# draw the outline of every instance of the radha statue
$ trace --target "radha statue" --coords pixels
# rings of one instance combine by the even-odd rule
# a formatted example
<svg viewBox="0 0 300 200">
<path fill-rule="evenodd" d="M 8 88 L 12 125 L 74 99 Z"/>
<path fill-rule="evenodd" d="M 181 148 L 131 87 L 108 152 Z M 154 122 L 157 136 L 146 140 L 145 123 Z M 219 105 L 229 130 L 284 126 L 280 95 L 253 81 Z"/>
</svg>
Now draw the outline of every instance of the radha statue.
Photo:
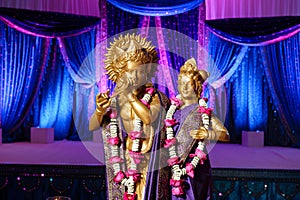
<svg viewBox="0 0 300 200">
<path fill-rule="evenodd" d="M 178 90 L 180 95 L 171 99 L 172 104 L 168 110 L 165 121 L 166 127 L 166 139 L 164 145 L 169 150 L 169 157 L 168 162 L 171 168 L 172 175 L 170 181 L 172 195 L 172 199 L 183 199 L 196 200 L 194 199 L 204 200 L 211 199 L 211 184 L 212 182 L 211 167 L 206 146 L 207 140 L 229 141 L 229 135 L 227 130 L 221 121 L 213 114 L 212 109 L 208 108 L 207 103 L 207 99 L 201 97 L 203 84 L 209 75 L 209 73 L 203 70 L 198 70 L 195 59 L 191 58 L 184 63 L 180 70 L 178 78 Z"/>
</svg>

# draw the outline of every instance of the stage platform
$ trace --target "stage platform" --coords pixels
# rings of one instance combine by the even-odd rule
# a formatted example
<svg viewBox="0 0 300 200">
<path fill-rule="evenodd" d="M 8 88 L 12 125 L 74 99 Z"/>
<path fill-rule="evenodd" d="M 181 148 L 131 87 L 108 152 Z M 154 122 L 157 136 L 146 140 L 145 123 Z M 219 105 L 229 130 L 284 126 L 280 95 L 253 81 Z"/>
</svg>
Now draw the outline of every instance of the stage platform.
<svg viewBox="0 0 300 200">
<path fill-rule="evenodd" d="M 73 200 L 106 199 L 105 190 L 105 166 L 101 143 L 97 142 L 79 142 L 62 140 L 47 144 L 35 144 L 28 142 L 20 142 L 4 144 L 0 144 L 0 199 L 7 200 L 15 199 L 19 200 L 24 199 L 45 199 L 50 196 L 61 195 L 69 196 Z M 276 199 L 300 199 L 300 149 L 283 147 L 247 147 L 239 144 L 217 143 L 209 146 L 214 181 L 213 186 L 213 199 Z"/>
</svg>

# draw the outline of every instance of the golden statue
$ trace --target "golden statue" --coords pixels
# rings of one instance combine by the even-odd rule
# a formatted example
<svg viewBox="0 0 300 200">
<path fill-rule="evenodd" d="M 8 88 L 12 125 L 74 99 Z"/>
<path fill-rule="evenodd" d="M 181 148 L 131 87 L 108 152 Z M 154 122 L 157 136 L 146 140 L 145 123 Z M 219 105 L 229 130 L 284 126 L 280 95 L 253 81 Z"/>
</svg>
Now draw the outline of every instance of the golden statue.
<svg viewBox="0 0 300 200">
<path fill-rule="evenodd" d="M 150 42 L 136 34 L 127 34 L 116 39 L 111 43 L 106 55 L 105 68 L 110 79 L 116 83 L 113 96 L 109 96 L 109 92 L 97 94 L 96 101 L 96 109 L 90 120 L 89 129 L 92 131 L 102 127 L 103 133 L 103 138 L 107 137 L 107 142 L 105 145 L 105 150 L 107 169 L 108 199 L 123 199 L 123 197 L 129 199 L 149 199 L 158 197 L 159 199 L 168 198 L 167 175 L 167 171 L 159 170 L 160 155 L 159 150 L 165 134 L 161 134 L 162 129 L 160 120 L 164 115 L 168 102 L 167 97 L 154 88 L 151 79 L 155 75 L 158 59 L 157 52 Z"/>
<path fill-rule="evenodd" d="M 229 135 L 227 130 L 221 121 L 213 114 L 211 109 L 207 107 L 207 99 L 201 97 L 202 95 L 202 86 L 205 81 L 209 77 L 209 73 L 203 70 L 198 69 L 194 57 L 185 62 L 183 66 L 181 66 L 178 78 L 178 91 L 180 95 L 171 99 L 172 104 L 168 110 L 166 115 L 169 116 L 169 121 L 176 121 L 176 124 L 169 123 L 167 126 L 166 135 L 166 145 L 169 150 L 169 161 L 171 164 L 171 177 L 170 184 L 172 188 L 172 197 L 176 196 L 182 197 L 184 199 L 211 199 L 211 187 L 212 181 L 211 176 L 211 168 L 207 150 L 205 140 L 210 140 L 229 141 Z M 175 137 L 177 142 L 177 144 L 173 143 Z M 183 181 L 190 186 L 183 185 Z"/>
</svg>

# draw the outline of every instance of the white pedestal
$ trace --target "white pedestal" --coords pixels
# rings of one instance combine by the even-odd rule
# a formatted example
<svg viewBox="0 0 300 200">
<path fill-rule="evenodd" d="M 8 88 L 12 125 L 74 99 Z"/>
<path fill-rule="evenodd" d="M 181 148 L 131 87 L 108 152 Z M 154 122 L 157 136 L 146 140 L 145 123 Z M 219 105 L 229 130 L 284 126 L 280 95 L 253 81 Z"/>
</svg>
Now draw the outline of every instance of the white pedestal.
<svg viewBox="0 0 300 200">
<path fill-rule="evenodd" d="M 264 132 L 262 131 L 242 131 L 242 144 L 243 146 L 252 147 L 263 147 L 264 145 Z"/>
<path fill-rule="evenodd" d="M 54 141 L 54 128 L 41 128 L 31 127 L 31 134 L 30 132 L 31 143 L 53 143 Z"/>
</svg>

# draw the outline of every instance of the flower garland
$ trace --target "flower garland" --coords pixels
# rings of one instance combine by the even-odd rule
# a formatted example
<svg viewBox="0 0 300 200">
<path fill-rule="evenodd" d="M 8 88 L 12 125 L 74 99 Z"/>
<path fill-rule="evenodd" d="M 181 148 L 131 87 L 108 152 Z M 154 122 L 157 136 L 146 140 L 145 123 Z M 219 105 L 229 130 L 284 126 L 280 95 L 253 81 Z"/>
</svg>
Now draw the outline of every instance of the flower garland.
<svg viewBox="0 0 300 200">
<path fill-rule="evenodd" d="M 204 152 L 205 145 L 204 141 L 199 141 L 195 153 L 188 156 L 192 159 L 191 163 L 187 163 L 185 168 L 180 168 L 179 164 L 180 160 L 176 152 L 176 140 L 173 129 L 172 127 L 177 123 L 173 116 L 176 110 L 180 108 L 183 103 L 181 100 L 180 94 L 178 96 L 171 98 L 171 106 L 167 112 L 165 121 L 167 138 L 165 141 L 164 146 L 165 148 L 169 148 L 169 156 L 168 163 L 172 168 L 172 177 L 170 181 L 170 185 L 172 186 L 172 194 L 176 196 L 184 195 L 183 185 L 184 181 L 182 176 L 187 175 L 193 178 L 194 176 L 194 170 L 199 163 L 203 164 L 206 159 L 206 155 Z M 207 98 L 203 98 L 199 100 L 199 107 L 198 112 L 202 114 L 202 121 L 204 126 L 208 131 L 212 109 L 207 107 Z"/>
<path fill-rule="evenodd" d="M 129 153 L 131 161 L 130 166 L 126 173 L 121 169 L 121 165 L 120 163 L 124 162 L 124 159 L 120 157 L 119 147 L 120 139 L 118 135 L 119 125 L 118 126 L 117 112 L 111 109 L 109 113 L 110 120 L 109 127 L 109 136 L 107 142 L 110 146 L 111 153 L 111 157 L 109 159 L 109 163 L 112 164 L 114 176 L 113 181 L 118 184 L 121 184 L 127 188 L 127 190 L 124 194 L 124 199 L 127 200 L 131 199 L 133 200 L 137 198 L 135 191 L 135 182 L 137 182 L 139 178 L 139 174 L 137 169 L 139 164 L 144 157 L 140 151 L 140 138 L 143 132 L 142 123 L 141 119 L 136 115 L 134 121 L 134 127 L 132 131 L 128 135 L 133 141 L 132 149 Z M 154 92 L 154 88 L 146 88 L 146 93 L 140 101 L 148 108 L 150 108 L 149 103 L 151 99 Z"/>
</svg>

